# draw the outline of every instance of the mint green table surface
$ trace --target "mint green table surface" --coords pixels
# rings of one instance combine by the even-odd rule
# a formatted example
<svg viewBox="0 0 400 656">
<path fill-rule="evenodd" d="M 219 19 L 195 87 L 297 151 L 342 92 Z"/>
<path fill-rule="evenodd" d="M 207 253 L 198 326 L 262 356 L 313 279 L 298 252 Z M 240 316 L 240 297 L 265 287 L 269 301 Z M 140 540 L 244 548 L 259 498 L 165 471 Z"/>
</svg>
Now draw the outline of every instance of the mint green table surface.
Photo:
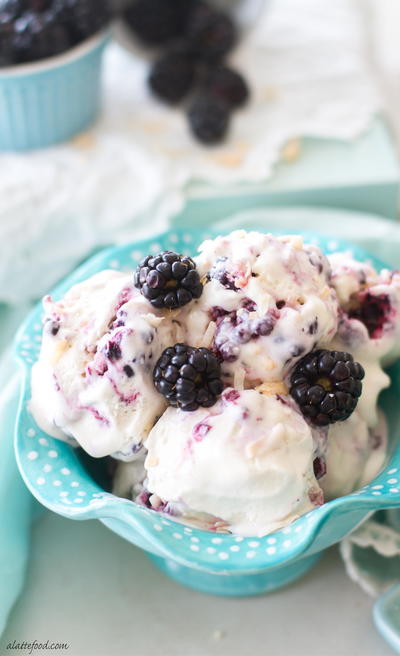
<svg viewBox="0 0 400 656">
<path fill-rule="evenodd" d="M 217 187 L 199 182 L 192 182 L 187 189 L 192 219 L 205 225 L 210 224 L 209 209 L 215 220 L 219 220 L 234 212 L 254 207 L 315 206 L 374 213 L 392 219 L 399 215 L 400 165 L 390 130 L 382 118 L 376 117 L 367 130 L 354 141 L 346 141 L 305 137 L 300 140 L 299 156 L 291 161 L 282 160 L 275 166 L 273 174 L 268 181 L 260 183 L 236 183 Z M 184 220 L 185 210 L 177 221 Z M 210 196 L 214 200 L 211 207 Z"/>
</svg>

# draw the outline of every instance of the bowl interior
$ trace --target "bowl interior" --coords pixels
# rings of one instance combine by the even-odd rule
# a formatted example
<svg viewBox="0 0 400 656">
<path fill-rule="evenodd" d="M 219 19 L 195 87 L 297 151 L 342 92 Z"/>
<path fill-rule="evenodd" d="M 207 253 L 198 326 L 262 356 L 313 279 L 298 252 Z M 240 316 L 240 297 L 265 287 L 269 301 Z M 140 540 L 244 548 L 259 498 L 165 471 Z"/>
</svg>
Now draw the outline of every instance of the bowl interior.
<svg viewBox="0 0 400 656">
<path fill-rule="evenodd" d="M 37 358 L 40 349 L 42 307 L 38 304 L 20 329 L 16 341 L 17 357 L 23 369 L 20 404 L 16 425 L 15 437 L 17 461 L 24 480 L 33 494 L 43 505 L 60 514 L 77 519 L 97 518 L 121 526 L 119 532 L 132 541 L 157 555 L 162 555 L 192 566 L 221 572 L 254 571 L 277 566 L 306 552 L 325 525 L 329 526 L 329 543 L 336 542 L 368 513 L 380 508 L 400 506 L 400 414 L 397 409 L 400 391 L 400 364 L 391 367 L 392 387 L 382 395 L 381 403 L 389 420 L 391 441 L 387 465 L 373 482 L 350 495 L 331 501 L 303 516 L 286 528 L 262 538 L 246 538 L 222 534 L 216 534 L 188 527 L 127 500 L 114 497 L 106 488 L 106 470 L 103 461 L 88 461 L 68 444 L 52 438 L 39 429 L 29 411 L 31 367 Z M 105 268 L 131 271 L 140 259 L 148 253 L 170 248 L 193 255 L 203 239 L 214 236 L 212 232 L 191 232 L 169 231 L 159 237 L 102 251 L 82 265 L 53 290 L 52 297 L 59 298 L 74 284 Z M 380 270 L 382 263 L 358 248 L 326 236 L 304 233 L 305 240 L 318 245 L 327 253 L 339 250 L 351 250 L 356 258 L 371 261 Z"/>
</svg>

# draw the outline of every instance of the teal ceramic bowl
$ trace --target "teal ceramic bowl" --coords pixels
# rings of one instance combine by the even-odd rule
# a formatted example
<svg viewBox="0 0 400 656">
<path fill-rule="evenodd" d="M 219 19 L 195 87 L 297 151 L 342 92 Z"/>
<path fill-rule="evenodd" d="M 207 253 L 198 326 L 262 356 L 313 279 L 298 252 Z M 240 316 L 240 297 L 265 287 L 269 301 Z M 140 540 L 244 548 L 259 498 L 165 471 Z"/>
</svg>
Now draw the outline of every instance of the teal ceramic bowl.
<svg viewBox="0 0 400 656">
<path fill-rule="evenodd" d="M 40 148 L 67 140 L 90 126 L 98 116 L 100 105 L 100 87 L 102 54 L 108 37 L 106 32 L 102 32 L 63 54 L 41 61 L 4 68 L 0 68 L 0 151 L 21 151 Z"/>
<path fill-rule="evenodd" d="M 350 495 L 331 501 L 307 514 L 282 530 L 261 538 L 246 538 L 209 532 L 185 526 L 125 499 L 118 498 L 105 491 L 93 479 L 72 447 L 45 434 L 38 428 L 29 412 L 31 366 L 37 358 L 41 339 L 41 306 L 37 306 L 19 331 L 16 342 L 17 358 L 24 372 L 15 435 L 16 455 L 21 474 L 32 493 L 43 505 L 57 513 L 73 519 L 98 519 L 123 538 L 144 549 L 162 570 L 181 583 L 208 593 L 237 596 L 264 593 L 286 584 L 305 573 L 315 562 L 322 550 L 339 541 L 375 510 L 400 506 L 400 413 L 398 409 L 400 390 L 400 366 L 396 365 L 389 371 L 393 383 L 391 389 L 383 394 L 381 401 L 389 420 L 391 441 L 387 465 L 373 482 Z M 113 268 L 130 271 L 145 254 L 169 248 L 194 254 L 197 246 L 209 233 L 183 233 L 175 231 L 166 233 L 154 239 L 105 250 L 88 261 L 62 282 L 51 294 L 56 298 L 62 296 L 70 286 L 105 268 Z M 371 260 L 380 269 L 382 264 L 359 249 L 326 237 L 307 234 L 305 239 L 319 245 L 327 253 L 340 249 L 351 249 L 358 258 Z"/>
</svg>

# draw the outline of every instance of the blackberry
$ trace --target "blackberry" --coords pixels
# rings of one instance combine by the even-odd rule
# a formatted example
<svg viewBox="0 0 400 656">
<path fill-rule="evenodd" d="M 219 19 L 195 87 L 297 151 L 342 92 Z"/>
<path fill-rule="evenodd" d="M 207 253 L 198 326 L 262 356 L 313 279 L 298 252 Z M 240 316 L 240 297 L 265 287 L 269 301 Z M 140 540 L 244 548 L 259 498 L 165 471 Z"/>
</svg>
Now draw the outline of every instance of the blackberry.
<svg viewBox="0 0 400 656">
<path fill-rule="evenodd" d="M 365 374 L 363 367 L 353 360 L 353 356 L 349 353 L 325 350 L 318 350 L 310 353 L 299 361 L 292 372 L 290 394 L 299 406 L 303 415 L 316 425 L 323 426 L 347 419 L 355 409 L 362 391 L 362 380 Z"/>
<path fill-rule="evenodd" d="M 223 388 L 219 361 L 213 352 L 205 348 L 196 348 L 179 343 L 164 350 L 154 369 L 153 378 L 156 389 L 163 395 L 171 406 L 180 408 L 185 411 L 193 411 L 200 407 L 210 407 L 214 405 Z"/>
<path fill-rule="evenodd" d="M 207 2 L 196 2 L 189 14 L 186 27 L 186 34 L 197 54 L 199 58 L 208 62 L 213 63 L 221 60 L 234 46 L 237 40 L 237 31 L 234 23 L 228 14 L 214 9 Z"/>
<path fill-rule="evenodd" d="M 71 35 L 76 43 L 77 43 L 91 36 L 99 31 L 107 25 L 111 19 L 111 12 L 108 0 L 64 0 L 64 5 L 69 9 L 70 13 L 69 20 Z"/>
<path fill-rule="evenodd" d="M 62 53 L 72 45 L 67 31 L 65 27 L 55 22 L 47 21 L 45 14 L 41 14 L 37 12 L 30 11 L 24 13 L 15 23 L 14 27 L 13 44 L 15 61 L 19 63 L 35 61 Z"/>
<path fill-rule="evenodd" d="M 25 0 L 25 5 L 26 9 L 34 11 L 42 12 L 50 8 L 53 0 Z"/>
<path fill-rule="evenodd" d="M 245 80 L 241 74 L 230 67 L 224 66 L 218 66 L 210 72 L 206 81 L 206 88 L 208 93 L 213 97 L 217 98 L 225 103 L 231 108 L 236 108 L 245 104 L 249 97 L 249 89 Z"/>
<path fill-rule="evenodd" d="M 8 66 L 14 63 L 14 51 L 12 45 L 13 34 L 13 30 L 12 25 L 8 22 L 8 18 L 0 14 L 0 67 L 4 66 Z"/>
<path fill-rule="evenodd" d="M 183 48 L 173 50 L 160 57 L 153 65 L 148 80 L 149 85 L 154 94 L 162 100 L 172 104 L 180 102 L 190 91 L 194 82 L 195 76 L 195 64 L 190 55 L 190 51 Z"/>
<path fill-rule="evenodd" d="M 203 143 L 210 144 L 221 141 L 226 135 L 229 125 L 229 111 L 226 105 L 218 99 L 206 95 L 198 96 L 192 103 L 188 112 L 189 125 L 194 135 Z"/>
<path fill-rule="evenodd" d="M 123 13 L 123 17 L 125 21 L 138 38 L 147 45 L 154 46 L 162 45 L 182 35 L 184 25 L 185 13 L 185 0 L 135 0 L 132 4 L 127 7 Z"/>
<path fill-rule="evenodd" d="M 194 261 L 190 257 L 170 251 L 163 251 L 156 255 L 147 255 L 140 263 L 134 275 L 134 284 L 155 308 L 164 308 L 174 309 L 180 307 L 201 296 L 203 289 Z"/>
</svg>

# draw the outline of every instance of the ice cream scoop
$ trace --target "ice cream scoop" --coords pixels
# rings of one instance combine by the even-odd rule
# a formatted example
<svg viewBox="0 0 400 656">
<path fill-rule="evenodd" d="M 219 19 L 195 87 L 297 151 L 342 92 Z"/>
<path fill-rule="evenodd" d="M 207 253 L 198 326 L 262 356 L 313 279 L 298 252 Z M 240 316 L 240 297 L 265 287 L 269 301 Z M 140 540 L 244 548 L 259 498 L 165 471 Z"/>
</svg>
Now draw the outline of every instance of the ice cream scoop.
<svg viewBox="0 0 400 656">
<path fill-rule="evenodd" d="M 363 382 L 363 393 L 360 399 L 358 408 L 361 415 L 370 427 L 376 426 L 378 420 L 377 409 L 377 402 L 380 392 L 389 385 L 390 379 L 383 370 L 383 366 L 391 363 L 400 356 L 400 323 L 399 319 L 400 301 L 400 276 L 398 272 L 385 269 L 378 273 L 368 262 L 358 262 L 347 252 L 340 252 L 329 256 L 332 273 L 331 284 L 336 291 L 340 305 L 338 331 L 332 343 L 333 348 L 350 351 L 356 360 L 364 366 L 365 378 Z"/>
<path fill-rule="evenodd" d="M 61 301 L 53 301 L 49 296 L 44 300 L 45 320 L 40 358 L 33 368 L 31 410 L 38 424 L 49 434 L 62 439 L 72 439 L 79 444 L 94 458 L 112 454 L 121 459 L 134 459 L 154 423 L 165 407 L 164 398 L 153 389 L 152 374 L 154 364 L 166 345 L 174 342 L 173 323 L 156 314 L 134 288 L 131 276 L 113 271 L 104 271 L 73 287 Z"/>
<path fill-rule="evenodd" d="M 369 429 L 367 423 L 357 409 L 345 422 L 331 426 L 328 432 L 326 454 L 325 452 L 326 473 L 319 481 L 327 500 L 348 494 L 372 480 L 383 466 L 386 457 L 387 437 L 387 427 L 383 413 L 379 412 L 379 421 L 374 429 Z"/>
<path fill-rule="evenodd" d="M 163 502 L 182 505 L 184 514 L 202 512 L 222 520 L 232 532 L 244 535 L 264 535 L 283 526 L 323 502 L 323 495 L 313 473 L 314 444 L 311 429 L 303 418 L 284 397 L 263 394 L 256 390 L 238 391 L 230 387 L 212 408 L 187 413 L 170 407 L 154 426 L 145 445 L 148 450 L 145 465 L 147 474 L 146 487 L 149 493 L 157 495 Z"/>
<path fill-rule="evenodd" d="M 232 384 L 238 371 L 243 370 L 246 384 L 252 387 L 262 382 L 282 380 L 292 365 L 302 356 L 320 344 L 331 340 L 337 329 L 338 305 L 335 292 L 329 285 L 330 266 L 327 260 L 318 247 L 303 244 L 301 237 L 277 237 L 254 232 L 236 231 L 227 236 L 204 242 L 200 248 L 200 255 L 194 260 L 205 284 L 202 297 L 184 312 L 188 339 L 195 344 L 214 348 L 223 360 L 222 370 L 226 381 Z"/>
<path fill-rule="evenodd" d="M 400 303 L 400 272 L 382 269 L 379 273 L 367 262 L 358 262 L 347 252 L 340 252 L 329 256 L 331 268 L 331 285 L 336 290 L 341 310 L 338 331 L 340 337 L 354 349 L 360 352 L 373 353 L 374 359 L 379 358 L 384 364 L 388 364 L 396 360 L 400 354 L 400 323 L 399 319 Z"/>
</svg>

